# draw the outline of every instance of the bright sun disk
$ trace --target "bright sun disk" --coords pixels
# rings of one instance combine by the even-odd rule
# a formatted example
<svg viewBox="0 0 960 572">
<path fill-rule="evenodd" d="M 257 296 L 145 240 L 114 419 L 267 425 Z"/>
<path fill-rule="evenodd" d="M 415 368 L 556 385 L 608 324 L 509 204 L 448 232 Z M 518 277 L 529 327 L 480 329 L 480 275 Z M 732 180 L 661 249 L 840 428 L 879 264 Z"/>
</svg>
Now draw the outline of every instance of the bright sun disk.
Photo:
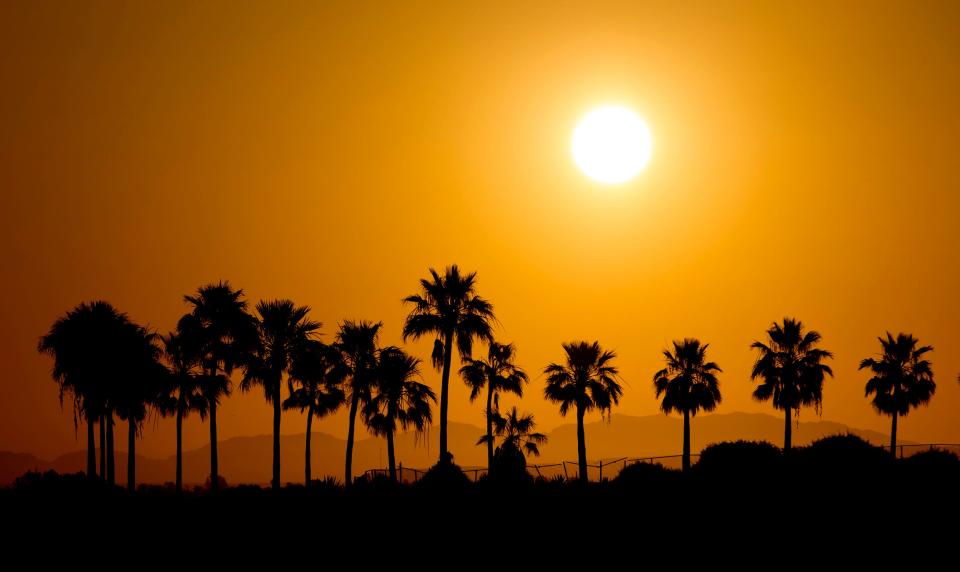
<svg viewBox="0 0 960 572">
<path fill-rule="evenodd" d="M 573 157 L 580 170 L 590 178 L 596 181 L 607 184 L 618 184 L 630 180 L 643 170 L 649 160 L 652 147 L 652 138 L 646 123 L 630 109 L 620 106 L 605 106 L 593 110 L 583 117 L 574 130 L 572 144 Z"/>
</svg>

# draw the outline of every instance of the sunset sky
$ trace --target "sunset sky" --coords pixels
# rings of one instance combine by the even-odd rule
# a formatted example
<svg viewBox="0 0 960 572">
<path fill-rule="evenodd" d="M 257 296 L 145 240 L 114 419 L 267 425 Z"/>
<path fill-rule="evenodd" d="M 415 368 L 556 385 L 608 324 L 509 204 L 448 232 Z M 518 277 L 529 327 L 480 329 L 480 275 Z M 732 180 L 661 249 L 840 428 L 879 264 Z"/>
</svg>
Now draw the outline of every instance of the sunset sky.
<svg viewBox="0 0 960 572">
<path fill-rule="evenodd" d="M 454 263 L 479 273 L 478 291 L 496 307 L 499 340 L 514 342 L 532 381 L 521 404 L 546 431 L 565 421 L 543 397 L 543 366 L 562 359 L 561 342 L 585 338 L 615 350 L 626 386 L 619 414 L 657 414 L 651 376 L 662 366 L 661 351 L 673 338 L 699 337 L 722 368 L 720 412 L 780 412 L 751 398 L 752 341 L 785 315 L 821 332 L 837 377 L 825 383 L 823 419 L 889 432 L 889 418 L 878 415 L 864 396 L 866 376 L 856 365 L 879 350 L 878 334 L 906 331 L 931 345 L 937 392 L 931 404 L 900 422 L 902 440 L 960 443 L 960 267 L 957 251 L 960 241 L 960 4 L 936 2 L 670 3 L 360 2 L 7 2 L 0 3 L 0 242 L 4 327 L 0 328 L 0 449 L 49 457 L 85 447 L 68 405 L 60 408 L 49 357 L 36 353 L 37 340 L 57 317 L 81 301 L 103 299 L 165 334 L 187 309 L 182 296 L 221 278 L 245 290 L 250 300 L 285 297 L 312 307 L 328 342 L 342 319 L 383 320 L 383 344 L 399 344 L 406 297 L 429 270 Z M 654 150 L 645 171 L 628 183 L 608 187 L 585 178 L 571 158 L 571 137 L 579 117 L 602 104 L 626 105 L 647 120 Z M 259 391 L 230 398 L 218 413 L 220 438 L 270 433 L 272 412 Z M 174 453 L 173 421 L 148 421 L 138 452 L 155 456 Z M 451 380 L 451 420 L 482 425 L 482 409 L 457 377 Z M 207 445 L 207 427 L 194 417 L 185 424 L 185 449 Z M 439 374 L 429 367 L 429 343 L 407 346 L 426 362 L 423 378 L 439 391 Z M 316 430 L 346 435 L 345 413 L 313 423 Z M 284 412 L 282 433 L 303 433 L 304 417 Z M 816 420 L 813 409 L 802 410 L 801 421 Z"/>
</svg>

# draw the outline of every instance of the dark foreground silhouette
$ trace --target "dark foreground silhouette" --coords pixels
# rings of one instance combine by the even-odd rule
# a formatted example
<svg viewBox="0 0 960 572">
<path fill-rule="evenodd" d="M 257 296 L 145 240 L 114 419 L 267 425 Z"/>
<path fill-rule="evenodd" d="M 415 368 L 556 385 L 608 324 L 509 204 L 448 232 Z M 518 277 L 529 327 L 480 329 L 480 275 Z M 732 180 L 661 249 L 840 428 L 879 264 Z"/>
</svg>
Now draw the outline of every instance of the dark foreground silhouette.
<svg viewBox="0 0 960 572">
<path fill-rule="evenodd" d="M 295 540 L 319 551 L 372 550 L 364 559 L 391 558 L 401 546 L 424 559 L 475 549 L 484 538 L 519 544 L 511 561 L 585 557 L 591 550 L 661 559 L 695 545 L 697 550 L 683 559 L 715 559 L 714 550 L 744 547 L 753 556 L 798 551 L 794 558 L 811 558 L 827 549 L 859 553 L 893 535 L 897 546 L 923 541 L 925 554 L 951 545 L 938 543 L 956 531 L 953 520 L 960 505 L 960 458 L 937 449 L 900 460 L 856 437 L 847 435 L 826 438 L 787 453 L 767 442 L 731 442 L 709 446 L 687 473 L 650 464 L 631 465 L 613 480 L 600 483 L 534 479 L 523 470 L 522 456 L 498 466 L 498 472 L 473 484 L 453 462 L 439 464 L 412 486 L 381 477 L 357 479 L 349 488 L 331 480 L 314 480 L 310 487 L 289 484 L 279 490 L 250 486 L 224 487 L 216 493 L 187 491 L 179 497 L 173 488 L 141 485 L 134 494 L 81 474 L 28 473 L 0 494 L 6 521 L 18 523 L 13 538 L 37 539 L 56 532 L 59 542 L 104 535 L 132 546 L 164 545 L 177 537 L 233 553 L 253 532 L 261 551 Z M 462 552 L 451 565 L 467 564 Z M 424 560 L 426 568 L 442 567 Z M 878 555 L 871 547 L 863 556 Z"/>
</svg>

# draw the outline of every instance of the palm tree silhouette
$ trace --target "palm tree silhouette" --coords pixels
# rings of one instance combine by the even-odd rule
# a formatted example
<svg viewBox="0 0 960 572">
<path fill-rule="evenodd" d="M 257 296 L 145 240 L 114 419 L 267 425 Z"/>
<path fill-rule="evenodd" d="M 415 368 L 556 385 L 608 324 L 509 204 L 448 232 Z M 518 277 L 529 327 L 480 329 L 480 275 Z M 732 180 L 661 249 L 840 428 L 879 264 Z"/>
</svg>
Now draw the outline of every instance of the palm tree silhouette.
<svg viewBox="0 0 960 572">
<path fill-rule="evenodd" d="M 349 486 L 352 482 L 352 461 L 355 436 L 356 416 L 359 409 L 369 401 L 372 387 L 375 381 L 376 353 L 382 322 L 354 321 L 343 321 L 340 327 L 335 346 L 341 352 L 349 380 L 348 384 L 350 408 L 345 460 L 345 484 Z"/>
<path fill-rule="evenodd" d="M 496 436 L 502 439 L 501 443 L 497 448 L 496 454 L 505 455 L 507 451 L 536 456 L 540 455 L 539 447 L 547 442 L 548 438 L 544 433 L 534 432 L 536 425 L 533 414 L 520 414 L 515 406 L 509 410 L 505 417 L 495 412 Z"/>
<path fill-rule="evenodd" d="M 162 340 L 169 372 L 162 396 L 158 403 L 158 409 L 162 415 L 174 415 L 176 419 L 176 464 L 175 487 L 177 494 L 182 493 L 182 420 L 192 412 L 197 412 L 202 420 L 206 417 L 208 403 L 203 392 L 204 382 L 200 365 L 199 350 L 199 340 L 189 338 L 192 332 L 186 331 L 168 333 Z"/>
<path fill-rule="evenodd" d="M 596 408 L 603 414 L 611 411 L 613 405 L 618 404 L 622 393 L 618 370 L 612 363 L 616 356 L 613 351 L 602 350 L 598 342 L 579 341 L 562 344 L 566 354 L 566 364 L 551 363 L 544 370 L 547 380 L 544 395 L 547 400 L 560 404 L 560 414 L 565 417 L 571 405 L 576 408 L 577 424 L 579 478 L 583 482 L 587 482 L 587 468 L 585 439 L 583 418 L 585 414 Z"/>
<path fill-rule="evenodd" d="M 432 420 L 431 402 L 436 403 L 436 396 L 432 389 L 416 380 L 420 375 L 419 365 L 420 360 L 407 354 L 399 348 L 391 346 L 381 349 L 378 353 L 373 391 L 363 410 L 364 422 L 374 435 L 385 437 L 387 442 L 389 476 L 391 480 L 397 481 L 394 436 L 398 427 L 407 430 L 412 428 L 419 434 Z"/>
<path fill-rule="evenodd" d="M 522 397 L 523 385 L 528 382 L 527 374 L 513 363 L 515 350 L 512 344 L 502 344 L 491 342 L 488 349 L 487 360 L 467 358 L 460 370 L 460 375 L 471 389 L 470 400 L 474 401 L 480 394 L 483 389 L 487 389 L 485 412 L 486 420 L 486 433 L 478 443 L 485 443 L 487 447 L 488 471 L 491 470 L 494 455 L 493 428 L 495 408 L 499 409 L 499 392 L 511 392 Z"/>
<path fill-rule="evenodd" d="M 878 412 L 892 416 L 891 441 L 890 452 L 896 458 L 897 425 L 899 416 L 906 416 L 911 408 L 927 404 L 935 393 L 936 385 L 934 381 L 931 363 L 922 356 L 933 350 L 932 346 L 917 347 L 919 341 L 910 334 L 901 333 L 895 338 L 888 331 L 885 338 L 879 337 L 882 349 L 881 359 L 867 358 L 861 361 L 859 369 L 867 368 L 874 374 L 866 384 L 866 396 L 873 395 L 872 403 Z"/>
<path fill-rule="evenodd" d="M 309 340 L 294 353 L 288 378 L 293 382 L 290 388 L 290 395 L 283 403 L 283 409 L 296 409 L 306 413 L 307 419 L 305 442 L 305 486 L 310 486 L 312 478 L 311 471 L 311 448 L 312 418 L 317 417 L 321 418 L 336 411 L 345 402 L 345 394 L 342 385 L 347 373 L 341 354 L 334 348 L 316 340 Z"/>
<path fill-rule="evenodd" d="M 259 342 L 244 365 L 244 375 L 241 385 L 241 390 L 246 391 L 257 385 L 263 388 L 267 403 L 273 405 L 273 455 L 272 490 L 277 491 L 280 487 L 280 430 L 282 402 L 281 397 L 281 388 L 284 374 L 288 373 L 292 362 L 292 356 L 301 350 L 311 338 L 319 334 L 321 323 L 307 319 L 310 308 L 306 306 L 297 306 L 290 300 L 259 301 L 256 308 L 259 315 L 257 323 L 259 335 Z"/>
<path fill-rule="evenodd" d="M 673 342 L 673 353 L 669 349 L 662 351 L 667 365 L 654 375 L 654 385 L 657 398 L 662 397 L 661 408 L 664 413 L 676 412 L 684 414 L 682 467 L 684 471 L 689 470 L 690 464 L 690 417 L 695 415 L 701 410 L 709 412 L 715 410 L 721 399 L 718 380 L 715 374 L 722 371 L 716 363 L 706 361 L 706 350 L 710 344 L 702 344 L 698 339 L 687 339 Z"/>
<path fill-rule="evenodd" d="M 761 379 L 752 396 L 759 401 L 772 400 L 774 407 L 785 412 L 784 453 L 791 450 L 791 412 L 800 410 L 802 405 L 813 405 L 819 413 L 822 402 L 822 387 L 826 375 L 833 375 L 832 368 L 821 362 L 834 356 L 831 352 L 814 347 L 821 341 L 821 335 L 815 331 L 804 332 L 802 322 L 786 317 L 781 324 L 774 322 L 767 332 L 769 343 L 756 341 L 750 346 L 760 352 L 751 372 L 751 380 Z"/>
<path fill-rule="evenodd" d="M 121 376 L 115 378 L 116 383 L 111 389 L 111 398 L 118 416 L 128 424 L 128 438 L 127 489 L 132 493 L 136 488 L 136 440 L 141 432 L 142 425 L 150 408 L 155 406 L 161 399 L 164 382 L 169 373 L 160 360 L 162 349 L 157 345 L 158 335 L 132 322 L 127 324 L 125 333 L 119 347 Z"/>
<path fill-rule="evenodd" d="M 214 284 L 209 284 L 199 288 L 196 295 L 183 297 L 192 307 L 192 312 L 180 319 L 195 323 L 185 326 L 199 328 L 201 339 L 201 364 L 206 373 L 204 377 L 204 393 L 208 403 L 210 427 L 210 488 L 213 493 L 219 486 L 217 424 L 217 407 L 222 397 L 230 395 L 230 376 L 235 367 L 240 366 L 255 346 L 257 337 L 256 321 L 247 311 L 247 303 L 243 298 L 243 290 L 234 290 L 227 281 Z"/>
<path fill-rule="evenodd" d="M 96 476 L 96 446 L 93 427 L 96 422 L 106 420 L 111 431 L 108 437 L 108 468 L 112 468 L 112 415 L 108 398 L 115 379 L 120 374 L 118 349 L 129 321 L 126 315 L 103 300 L 87 303 L 81 303 L 56 320 L 45 335 L 38 341 L 38 352 L 52 356 L 54 362 L 51 374 L 58 386 L 61 406 L 65 395 L 69 395 L 73 403 L 75 426 L 81 418 L 87 424 L 87 473 L 91 478 Z M 109 482 L 113 482 L 111 474 Z"/>
<path fill-rule="evenodd" d="M 435 269 L 430 269 L 431 279 L 421 279 L 421 293 L 405 297 L 404 303 L 414 304 L 414 308 L 407 317 L 403 329 L 403 340 L 431 335 L 436 336 L 432 358 L 433 365 L 442 371 L 440 406 L 440 447 L 439 458 L 441 463 L 448 461 L 447 423 L 449 380 L 453 350 L 455 344 L 462 359 L 470 358 L 474 337 L 489 343 L 493 341 L 491 322 L 495 319 L 492 306 L 488 301 L 477 295 L 475 290 L 476 272 L 462 275 L 456 265 L 447 268 L 444 276 L 440 276 Z"/>
</svg>

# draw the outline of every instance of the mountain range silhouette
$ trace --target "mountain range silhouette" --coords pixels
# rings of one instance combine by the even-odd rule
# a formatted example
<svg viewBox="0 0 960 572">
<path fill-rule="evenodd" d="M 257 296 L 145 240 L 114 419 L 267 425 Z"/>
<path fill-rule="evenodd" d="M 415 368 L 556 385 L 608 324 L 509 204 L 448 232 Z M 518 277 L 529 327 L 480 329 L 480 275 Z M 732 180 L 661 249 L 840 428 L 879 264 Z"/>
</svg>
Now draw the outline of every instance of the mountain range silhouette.
<svg viewBox="0 0 960 572">
<path fill-rule="evenodd" d="M 683 419 L 661 415 L 637 416 L 614 414 L 609 421 L 595 421 L 585 425 L 589 461 L 673 455 L 680 455 Z M 764 440 L 779 445 L 783 438 L 783 421 L 781 417 L 760 413 L 736 413 L 697 416 L 692 423 L 692 451 L 696 453 L 711 443 L 740 440 Z M 219 441 L 220 473 L 230 484 L 268 484 L 271 478 L 272 436 L 265 434 L 231 438 Z M 53 470 L 62 473 L 84 471 L 87 453 L 79 449 L 48 461 L 29 454 L 0 451 L 0 485 L 8 485 L 25 472 Z M 342 480 L 345 440 L 322 432 L 313 432 L 311 460 L 315 479 L 330 475 Z M 439 431 L 433 427 L 418 439 L 411 433 L 398 435 L 396 441 L 397 460 L 405 467 L 426 469 L 435 462 Z M 482 428 L 465 423 L 449 422 L 449 447 L 462 467 L 486 467 L 486 450 L 476 444 L 483 432 Z M 795 445 L 803 445 L 828 435 L 852 433 L 876 445 L 888 444 L 889 436 L 880 432 L 851 428 L 841 423 L 820 420 L 800 422 L 793 435 Z M 577 456 L 576 424 L 562 424 L 548 433 L 548 443 L 541 447 L 542 457 L 529 459 L 530 463 L 544 464 L 575 460 Z M 303 482 L 305 433 L 281 435 L 282 463 L 281 482 Z M 353 464 L 355 475 L 373 468 L 383 468 L 386 463 L 386 442 L 382 439 L 370 437 L 356 440 Z M 137 455 L 137 480 L 142 483 L 160 484 L 174 481 L 175 455 L 160 459 Z M 209 446 L 183 452 L 184 482 L 190 484 L 202 484 L 209 474 Z M 126 450 L 115 451 L 118 468 L 126 463 Z M 118 471 L 118 484 L 124 483 L 125 471 Z"/>
</svg>

